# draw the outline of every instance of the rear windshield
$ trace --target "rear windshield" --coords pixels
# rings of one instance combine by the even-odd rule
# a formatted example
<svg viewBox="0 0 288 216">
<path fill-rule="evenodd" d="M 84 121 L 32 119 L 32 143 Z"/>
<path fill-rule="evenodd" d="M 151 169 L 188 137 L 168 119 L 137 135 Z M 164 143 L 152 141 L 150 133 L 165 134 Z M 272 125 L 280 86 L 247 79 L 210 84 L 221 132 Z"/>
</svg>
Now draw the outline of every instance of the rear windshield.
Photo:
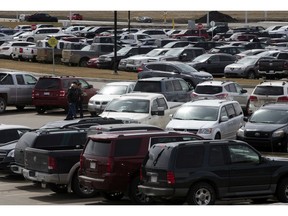
<svg viewBox="0 0 288 216">
<path fill-rule="evenodd" d="M 89 140 L 85 147 L 84 154 L 88 154 L 98 156 L 108 157 L 110 153 L 111 147 L 111 141 L 109 140 L 97 141 Z"/>
<path fill-rule="evenodd" d="M 60 87 L 60 80 L 56 79 L 39 79 L 35 87 L 37 89 L 59 89 Z"/>
<path fill-rule="evenodd" d="M 259 95 L 283 95 L 284 93 L 284 89 L 283 87 L 273 86 L 257 86 L 254 92 L 254 94 Z"/>
<path fill-rule="evenodd" d="M 146 158 L 146 167 L 155 167 L 157 166 L 159 168 L 168 169 L 169 163 L 169 159 L 173 148 L 169 147 L 165 147 L 164 145 L 155 145 L 150 149 L 148 154 Z"/>
<path fill-rule="evenodd" d="M 202 94 L 217 94 L 222 92 L 222 87 L 220 86 L 196 86 L 195 91 L 195 93 Z"/>
<path fill-rule="evenodd" d="M 142 81 L 144 82 L 138 81 L 135 86 L 134 91 L 148 92 L 152 92 L 156 93 L 161 92 L 161 84 L 160 82 L 150 81 Z"/>
</svg>

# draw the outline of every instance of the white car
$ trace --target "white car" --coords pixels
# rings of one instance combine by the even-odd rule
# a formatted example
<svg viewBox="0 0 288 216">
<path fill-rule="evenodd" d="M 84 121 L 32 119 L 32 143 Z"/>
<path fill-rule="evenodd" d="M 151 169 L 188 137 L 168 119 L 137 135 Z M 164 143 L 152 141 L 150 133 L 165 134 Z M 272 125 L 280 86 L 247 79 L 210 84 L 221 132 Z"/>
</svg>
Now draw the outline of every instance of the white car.
<svg viewBox="0 0 288 216">
<path fill-rule="evenodd" d="M 166 130 L 185 131 L 192 132 L 206 139 L 235 139 L 237 131 L 242 126 L 244 122 L 243 120 L 244 116 L 239 103 L 237 101 L 217 100 L 211 100 L 200 100 L 196 101 L 188 102 L 184 104 L 175 112 L 170 121 L 166 126 Z"/>
<path fill-rule="evenodd" d="M 30 32 L 26 32 L 20 35 L 17 39 L 18 40 L 22 41 L 35 42 L 38 40 L 42 40 L 47 36 L 53 34 L 63 33 L 62 29 L 59 27 L 49 27 L 45 28 L 39 28 Z"/>
<path fill-rule="evenodd" d="M 8 41 L 4 43 L 0 46 L 0 58 L 12 58 L 13 50 L 16 47 L 21 48 L 19 47 L 24 47 L 35 44 L 31 42 L 21 41 Z"/>
<path fill-rule="evenodd" d="M 268 81 L 262 82 L 255 87 L 252 92 L 249 99 L 249 111 L 248 109 L 249 114 L 251 114 L 257 110 L 263 105 L 266 103 L 271 102 L 284 102 L 288 104 L 288 82 L 279 80 L 280 81 Z"/>
<path fill-rule="evenodd" d="M 79 25 L 80 26 L 76 25 L 78 26 L 70 26 L 68 27 L 64 30 L 62 31 L 66 34 L 71 34 L 75 35 L 77 34 L 79 35 L 81 30 L 85 28 L 85 26 Z"/>
<path fill-rule="evenodd" d="M 97 93 L 97 94 L 91 97 L 88 103 L 88 110 L 92 116 L 94 116 L 100 114 L 105 108 L 107 104 L 115 98 L 119 97 L 121 95 L 132 92 L 135 86 L 135 82 L 130 81 L 132 82 L 127 81 L 129 82 L 112 82 L 107 84 L 100 89 Z"/>
</svg>

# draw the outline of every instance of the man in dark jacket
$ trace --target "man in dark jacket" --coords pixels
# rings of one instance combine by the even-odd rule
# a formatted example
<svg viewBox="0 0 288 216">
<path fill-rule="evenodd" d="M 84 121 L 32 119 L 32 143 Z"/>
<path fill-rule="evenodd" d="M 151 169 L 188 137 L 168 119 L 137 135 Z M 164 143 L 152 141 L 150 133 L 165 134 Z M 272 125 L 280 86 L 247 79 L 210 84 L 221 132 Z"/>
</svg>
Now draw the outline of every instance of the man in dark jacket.
<svg viewBox="0 0 288 216">
<path fill-rule="evenodd" d="M 78 97 L 79 95 L 76 107 L 76 112 L 80 111 L 79 112 L 80 118 L 83 118 L 83 101 L 84 93 L 82 89 L 82 85 L 81 82 L 78 82 L 77 85 Z"/>
<path fill-rule="evenodd" d="M 70 120 L 76 118 L 76 107 L 79 97 L 77 83 L 75 82 L 73 82 L 68 90 L 67 94 L 67 98 L 69 106 L 68 109 L 68 113 L 65 119 L 66 120 Z"/>
</svg>

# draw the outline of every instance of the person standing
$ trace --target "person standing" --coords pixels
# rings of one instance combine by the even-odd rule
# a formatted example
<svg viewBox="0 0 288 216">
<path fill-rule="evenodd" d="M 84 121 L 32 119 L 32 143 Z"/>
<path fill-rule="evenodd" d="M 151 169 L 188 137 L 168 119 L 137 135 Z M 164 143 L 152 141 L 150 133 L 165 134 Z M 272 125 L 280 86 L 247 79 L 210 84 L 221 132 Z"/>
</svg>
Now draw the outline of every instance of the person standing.
<svg viewBox="0 0 288 216">
<path fill-rule="evenodd" d="M 83 118 L 83 105 L 84 93 L 82 89 L 82 85 L 81 82 L 78 82 L 77 85 L 78 89 L 77 87 L 78 95 L 79 95 L 78 100 L 76 106 L 76 112 L 79 112 L 80 118 Z"/>
<path fill-rule="evenodd" d="M 76 114 L 76 107 L 78 100 L 79 97 L 77 83 L 75 82 L 73 82 L 68 90 L 67 94 L 68 106 L 68 113 L 65 119 L 66 120 L 71 120 L 77 117 Z"/>
</svg>

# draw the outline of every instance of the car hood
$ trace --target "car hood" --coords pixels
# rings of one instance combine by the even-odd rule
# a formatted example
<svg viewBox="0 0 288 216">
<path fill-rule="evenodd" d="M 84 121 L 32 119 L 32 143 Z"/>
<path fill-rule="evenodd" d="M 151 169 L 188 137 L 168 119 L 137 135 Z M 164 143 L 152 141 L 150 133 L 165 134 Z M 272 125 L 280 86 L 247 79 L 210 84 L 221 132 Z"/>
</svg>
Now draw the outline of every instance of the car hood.
<svg viewBox="0 0 288 216">
<path fill-rule="evenodd" d="M 216 121 L 208 121 L 190 120 L 183 120 L 173 119 L 167 124 L 166 128 L 179 129 L 196 129 L 205 128 L 214 127 Z"/>
<path fill-rule="evenodd" d="M 14 149 L 17 143 L 17 141 L 13 141 L 8 143 L 4 145 L 2 145 L 0 146 L 0 150 L 4 150 L 5 151 Z"/>
<path fill-rule="evenodd" d="M 201 77 L 211 77 L 213 80 L 213 76 L 209 73 L 204 71 L 198 71 L 200 72 L 196 72 L 195 75 Z"/>
<path fill-rule="evenodd" d="M 230 64 L 225 67 L 230 68 L 237 68 L 246 67 L 247 65 L 248 64 L 240 63 L 232 63 L 234 64 Z"/>
<path fill-rule="evenodd" d="M 248 131 L 260 131 L 269 132 L 274 131 L 285 126 L 284 124 L 271 124 L 259 123 L 255 123 L 247 122 L 244 127 L 245 130 Z"/>
<path fill-rule="evenodd" d="M 121 96 L 119 95 L 105 95 L 98 94 L 94 95 L 94 96 L 90 98 L 90 100 L 95 101 L 110 101 L 114 99 L 115 98 L 117 98 Z"/>
</svg>

